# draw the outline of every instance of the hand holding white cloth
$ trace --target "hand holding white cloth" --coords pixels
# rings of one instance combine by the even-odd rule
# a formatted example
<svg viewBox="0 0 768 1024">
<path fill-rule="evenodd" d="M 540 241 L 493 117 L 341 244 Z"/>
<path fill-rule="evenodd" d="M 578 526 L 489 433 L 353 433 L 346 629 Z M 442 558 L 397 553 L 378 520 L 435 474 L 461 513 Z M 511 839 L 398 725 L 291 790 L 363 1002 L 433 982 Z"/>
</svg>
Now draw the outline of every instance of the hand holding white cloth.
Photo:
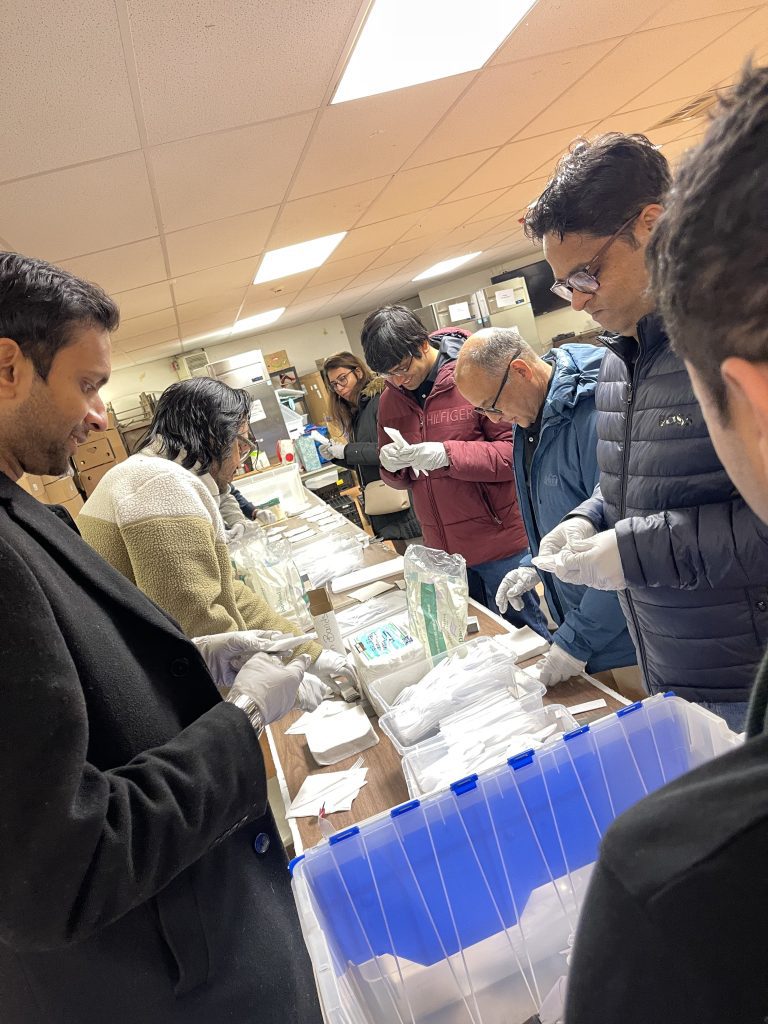
<svg viewBox="0 0 768 1024">
<path fill-rule="evenodd" d="M 339 688 L 335 681 L 340 680 L 345 683 L 356 687 L 358 682 L 357 674 L 352 659 L 331 650 L 323 650 L 314 663 L 313 667 L 323 681 L 328 683 L 335 689 Z"/>
<path fill-rule="evenodd" d="M 415 444 L 411 446 L 411 467 L 414 471 L 420 470 L 426 474 L 449 465 L 449 457 L 445 445 L 441 442 L 428 441 Z"/>
<path fill-rule="evenodd" d="M 341 442 L 333 442 L 331 441 L 320 446 L 319 449 L 321 455 L 326 459 L 343 461 L 346 444 Z"/>
<path fill-rule="evenodd" d="M 308 672 L 305 672 L 297 693 L 295 708 L 307 712 L 311 712 L 318 708 L 323 701 L 333 696 L 334 691 L 318 677 Z"/>
<path fill-rule="evenodd" d="M 413 453 L 415 446 L 406 443 L 402 444 L 393 442 L 382 446 L 379 452 L 380 463 L 388 471 L 395 473 L 412 467 L 414 474 L 417 478 L 422 470 L 413 466 Z"/>
<path fill-rule="evenodd" d="M 555 642 L 547 653 L 535 667 L 536 674 L 542 684 L 548 688 L 579 674 L 585 670 L 586 664 L 571 655 Z"/>
<path fill-rule="evenodd" d="M 561 581 L 608 591 L 625 589 L 626 585 L 615 530 L 607 530 L 589 539 L 575 540 L 561 552 L 558 565 L 553 570 Z"/>
<path fill-rule="evenodd" d="M 589 520 L 581 516 L 575 516 L 565 520 L 543 537 L 540 543 L 538 557 L 547 557 L 557 555 L 564 549 L 570 546 L 573 541 L 586 539 L 597 534 L 597 529 Z"/>
<path fill-rule="evenodd" d="M 535 588 L 541 578 L 535 568 L 528 566 L 524 566 L 513 570 L 504 577 L 496 592 L 495 601 L 500 613 L 504 615 L 510 606 L 517 611 L 522 611 L 523 607 L 522 595 Z"/>
<path fill-rule="evenodd" d="M 250 657 L 257 653 L 269 651 L 274 642 L 287 636 L 279 631 L 247 630 L 197 637 L 192 640 L 205 662 L 217 686 L 224 688 L 231 686 L 240 667 Z"/>
<path fill-rule="evenodd" d="M 286 666 L 276 657 L 260 653 L 250 658 L 237 675 L 229 699 L 238 693 L 245 693 L 254 701 L 260 711 L 265 724 L 269 724 L 280 719 L 295 706 L 300 685 L 310 661 L 309 655 L 300 655 Z"/>
</svg>

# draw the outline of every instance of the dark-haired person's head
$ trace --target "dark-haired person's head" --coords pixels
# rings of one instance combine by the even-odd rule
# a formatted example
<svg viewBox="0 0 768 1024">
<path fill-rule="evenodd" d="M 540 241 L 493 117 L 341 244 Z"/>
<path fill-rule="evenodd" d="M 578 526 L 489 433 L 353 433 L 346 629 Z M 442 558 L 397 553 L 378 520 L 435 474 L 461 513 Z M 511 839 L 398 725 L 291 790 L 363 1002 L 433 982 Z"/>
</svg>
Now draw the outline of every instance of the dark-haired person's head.
<svg viewBox="0 0 768 1024">
<path fill-rule="evenodd" d="M 645 136 L 610 133 L 591 140 L 578 140 L 560 160 L 544 192 L 529 209 L 525 219 L 525 231 L 529 238 L 543 242 L 544 254 L 555 275 L 557 293 L 568 300 L 575 310 L 584 310 L 607 330 L 634 337 L 638 321 L 655 307 L 649 292 L 644 253 L 671 181 L 667 160 Z"/>
<path fill-rule="evenodd" d="M 364 322 L 361 334 L 361 341 L 367 363 L 371 369 L 392 381 L 396 385 L 413 391 L 425 380 L 432 366 L 431 349 L 428 332 L 416 314 L 406 306 L 391 305 L 380 308 L 369 315 Z"/>
<path fill-rule="evenodd" d="M 159 398 L 148 434 L 141 447 L 151 445 L 167 458 L 180 461 L 181 465 L 200 474 L 210 473 L 222 493 L 227 490 L 239 465 L 254 445 L 249 433 L 250 398 L 246 391 L 232 388 L 219 380 L 203 377 L 178 382 L 167 388 Z"/>
<path fill-rule="evenodd" d="M 67 471 L 70 456 L 91 430 L 106 429 L 106 412 L 98 391 L 108 381 L 111 371 L 110 334 L 119 324 L 118 306 L 98 287 L 46 262 L 13 253 L 0 253 L 0 469 L 15 480 L 24 472 L 57 476 Z"/>
<path fill-rule="evenodd" d="M 686 363 L 719 456 L 742 495 L 756 513 L 768 523 L 768 175 L 765 168 L 768 151 L 768 68 L 747 69 L 736 88 L 724 97 L 702 144 L 685 157 L 647 254 L 652 285 L 674 347 Z"/>
</svg>

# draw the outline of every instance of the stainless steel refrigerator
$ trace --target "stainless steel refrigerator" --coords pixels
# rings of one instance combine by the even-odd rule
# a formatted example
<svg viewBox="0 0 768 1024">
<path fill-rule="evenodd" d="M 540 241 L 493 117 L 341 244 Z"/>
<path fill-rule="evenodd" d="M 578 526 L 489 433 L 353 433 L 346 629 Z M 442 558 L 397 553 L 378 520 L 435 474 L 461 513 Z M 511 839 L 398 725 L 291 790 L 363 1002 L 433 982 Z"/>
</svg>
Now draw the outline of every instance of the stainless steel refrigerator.
<svg viewBox="0 0 768 1024">
<path fill-rule="evenodd" d="M 252 399 L 250 423 L 250 429 L 260 448 L 272 462 L 276 459 L 277 441 L 288 440 L 290 435 L 282 413 L 280 404 L 271 382 L 260 349 L 230 358 L 211 363 L 211 371 L 216 378 L 234 388 L 243 388 Z"/>
</svg>

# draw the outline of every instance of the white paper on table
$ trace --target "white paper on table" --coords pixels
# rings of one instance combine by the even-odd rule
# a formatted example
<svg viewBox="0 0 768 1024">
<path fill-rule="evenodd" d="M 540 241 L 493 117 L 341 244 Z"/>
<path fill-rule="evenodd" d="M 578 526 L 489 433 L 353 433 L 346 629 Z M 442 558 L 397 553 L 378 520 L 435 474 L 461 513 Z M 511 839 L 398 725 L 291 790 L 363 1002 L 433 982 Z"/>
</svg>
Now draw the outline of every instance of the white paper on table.
<svg viewBox="0 0 768 1024">
<path fill-rule="evenodd" d="M 335 521 L 327 521 L 323 520 L 316 524 L 321 532 L 326 533 L 336 530 L 340 528 L 340 524 Z"/>
<path fill-rule="evenodd" d="M 568 712 L 572 715 L 576 715 L 607 707 L 607 702 L 601 698 L 573 706 L 568 707 Z"/>
<path fill-rule="evenodd" d="M 316 817 L 322 807 L 326 815 L 342 810 L 349 810 L 362 787 L 367 784 L 366 776 L 368 769 L 364 767 L 359 769 L 351 769 L 345 772 L 335 772 L 321 773 L 307 776 L 286 813 L 286 818 L 309 817 Z"/>
<path fill-rule="evenodd" d="M 292 725 L 285 730 L 285 735 L 299 735 L 306 734 L 308 728 L 322 719 L 331 717 L 346 710 L 349 705 L 344 701 L 325 700 L 313 712 L 306 712 L 299 717 Z"/>
<path fill-rule="evenodd" d="M 354 591 L 348 593 L 349 597 L 361 603 L 394 589 L 394 584 L 384 580 L 380 580 Z"/>
<path fill-rule="evenodd" d="M 547 652 L 551 644 L 529 627 L 526 626 L 516 630 L 512 633 L 504 636 L 504 642 L 514 653 L 519 661 L 524 661 L 528 659 Z"/>
<path fill-rule="evenodd" d="M 360 588 L 379 579 L 383 579 L 402 574 L 404 567 L 403 555 L 396 558 L 355 570 L 336 578 L 332 582 L 331 587 L 333 594 Z"/>
</svg>

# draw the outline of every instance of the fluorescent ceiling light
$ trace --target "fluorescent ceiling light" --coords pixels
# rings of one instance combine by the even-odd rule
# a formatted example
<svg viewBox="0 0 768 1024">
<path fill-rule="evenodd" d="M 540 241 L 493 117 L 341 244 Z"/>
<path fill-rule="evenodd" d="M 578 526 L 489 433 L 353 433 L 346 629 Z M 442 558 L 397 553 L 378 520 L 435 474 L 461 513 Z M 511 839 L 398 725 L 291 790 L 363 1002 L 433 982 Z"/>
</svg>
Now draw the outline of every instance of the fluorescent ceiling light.
<svg viewBox="0 0 768 1024">
<path fill-rule="evenodd" d="M 319 267 L 324 263 L 346 235 L 346 231 L 318 238 L 267 252 L 252 283 L 258 284 L 278 279 Z"/>
<path fill-rule="evenodd" d="M 278 320 L 285 311 L 286 307 L 282 307 L 267 311 L 236 321 L 232 329 L 232 333 L 241 333 L 271 324 Z"/>
<path fill-rule="evenodd" d="M 443 275 L 452 271 L 480 255 L 480 252 L 475 252 L 439 262 L 434 265 L 412 279 L 417 281 L 437 276 Z"/>
<path fill-rule="evenodd" d="M 475 0 L 470 4 L 463 0 L 376 0 L 363 27 L 332 101 L 338 103 L 480 69 L 533 5 L 534 0 Z"/>
</svg>

